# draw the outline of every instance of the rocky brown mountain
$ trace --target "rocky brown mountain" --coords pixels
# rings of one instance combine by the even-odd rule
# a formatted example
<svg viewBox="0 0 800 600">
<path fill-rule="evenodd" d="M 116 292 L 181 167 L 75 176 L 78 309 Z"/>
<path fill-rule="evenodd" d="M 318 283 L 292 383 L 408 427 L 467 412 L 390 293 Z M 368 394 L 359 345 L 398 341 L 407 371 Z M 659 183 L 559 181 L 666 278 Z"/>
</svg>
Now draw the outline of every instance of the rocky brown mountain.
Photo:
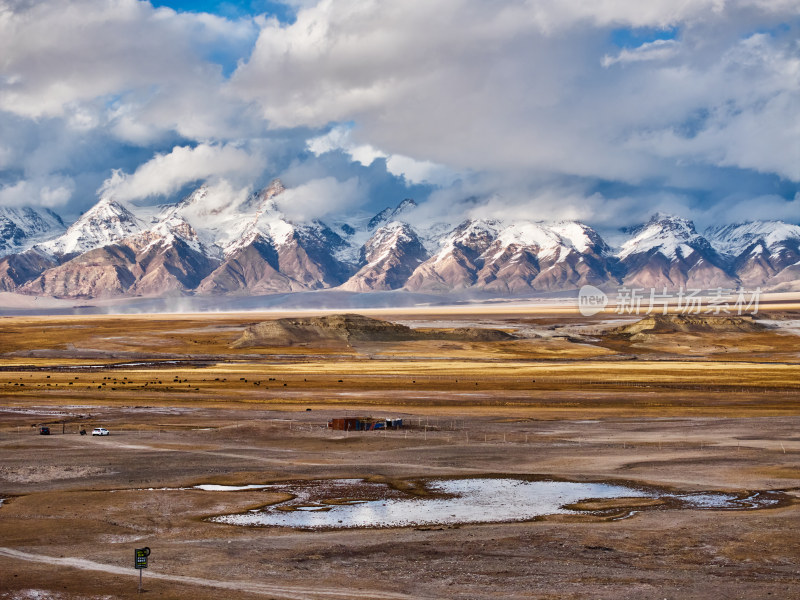
<svg viewBox="0 0 800 600">
<path fill-rule="evenodd" d="M 178 238 L 147 244 L 140 238 L 133 238 L 117 244 L 112 244 L 91 250 L 45 271 L 32 281 L 22 287 L 21 292 L 65 298 L 106 298 L 120 296 L 158 296 L 176 293 L 185 293 L 195 289 L 206 275 L 216 266 L 217 262 L 190 247 L 186 242 Z"/>
<path fill-rule="evenodd" d="M 18 289 L 26 283 L 38 277 L 41 273 L 58 265 L 57 260 L 34 249 L 17 254 L 11 254 L 0 259 L 0 291 L 13 291 Z"/>
</svg>

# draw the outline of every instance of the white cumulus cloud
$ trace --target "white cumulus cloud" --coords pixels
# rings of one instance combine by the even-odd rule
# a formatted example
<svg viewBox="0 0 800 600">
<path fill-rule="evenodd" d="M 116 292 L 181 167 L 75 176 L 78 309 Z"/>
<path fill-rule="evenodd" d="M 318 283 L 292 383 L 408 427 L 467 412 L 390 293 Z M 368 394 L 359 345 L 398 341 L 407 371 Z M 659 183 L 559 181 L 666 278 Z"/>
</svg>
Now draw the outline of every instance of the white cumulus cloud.
<svg viewBox="0 0 800 600">
<path fill-rule="evenodd" d="M 607 55 L 603 57 L 602 64 L 605 68 L 618 63 L 640 62 L 644 61 L 661 60 L 667 59 L 676 55 L 678 48 L 678 43 L 674 40 L 655 40 L 655 41 L 642 44 L 641 46 L 631 49 L 623 49 L 615 56 Z"/>
<path fill-rule="evenodd" d="M 288 189 L 275 198 L 279 208 L 288 219 L 300 221 L 322 217 L 326 215 L 340 213 L 359 206 L 366 200 L 365 192 L 357 178 L 351 178 L 344 181 L 340 181 L 333 177 L 314 179 L 300 185 Z"/>
<path fill-rule="evenodd" d="M 458 177 L 450 168 L 432 162 L 416 160 L 410 157 L 398 154 L 390 155 L 368 144 L 359 144 L 352 139 L 352 128 L 343 125 L 332 128 L 328 133 L 308 140 L 307 145 L 308 149 L 317 156 L 332 151 L 339 150 L 349 155 L 352 160 L 364 166 L 369 166 L 377 159 L 385 159 L 388 172 L 396 176 L 404 178 L 410 184 L 430 183 L 436 185 L 446 185 L 452 182 Z"/>
<path fill-rule="evenodd" d="M 234 177 L 255 178 L 264 168 L 263 159 L 256 153 L 251 153 L 244 149 L 233 145 L 219 145 L 201 144 L 195 147 L 175 147 L 169 154 L 159 154 L 136 169 L 134 173 L 128 175 L 117 170 L 103 184 L 99 192 L 104 196 L 111 196 L 123 200 L 132 200 L 174 193 L 188 183 L 215 178 L 229 178 Z"/>
<path fill-rule="evenodd" d="M 41 206 L 49 208 L 59 208 L 66 204 L 73 195 L 75 186 L 73 181 L 69 178 L 53 176 L 38 179 L 24 180 L 19 180 L 13 183 L 0 186 L 0 206 Z"/>
</svg>

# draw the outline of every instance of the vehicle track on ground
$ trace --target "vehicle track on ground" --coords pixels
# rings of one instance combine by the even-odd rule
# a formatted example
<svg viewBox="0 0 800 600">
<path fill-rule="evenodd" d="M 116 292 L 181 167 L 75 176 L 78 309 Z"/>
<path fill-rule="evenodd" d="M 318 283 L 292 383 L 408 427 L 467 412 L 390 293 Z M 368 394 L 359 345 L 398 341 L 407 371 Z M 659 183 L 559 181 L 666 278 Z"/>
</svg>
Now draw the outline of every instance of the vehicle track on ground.
<svg viewBox="0 0 800 600">
<path fill-rule="evenodd" d="M 373 589 L 347 590 L 328 587 L 308 587 L 239 581 L 223 581 L 189 576 L 173 575 L 148 571 L 147 578 L 177 583 L 265 595 L 286 600 L 339 599 L 361 598 L 368 597 L 375 600 L 425 600 L 422 596 L 405 594 Z M 138 570 L 76 558 L 61 558 L 25 552 L 5 547 L 0 547 L 0 556 L 19 560 L 79 569 L 132 577 L 139 577 Z"/>
<path fill-rule="evenodd" d="M 115 448 L 121 448 L 154 452 L 175 453 L 193 454 L 207 456 L 216 456 L 263 463 L 285 465 L 287 458 L 272 458 L 263 456 L 212 450 L 197 450 L 189 448 L 167 448 L 156 445 L 127 443 L 115 443 Z M 449 466 L 443 466 L 427 465 L 426 471 L 439 471 L 450 472 L 454 469 Z M 410 467 L 414 463 L 392 462 L 380 462 L 380 466 Z M 303 466 L 330 467 L 330 462 L 322 462 L 302 461 Z M 361 460 L 342 463 L 351 466 L 366 466 Z M 462 467 L 461 471 L 483 472 L 481 468 Z M 413 450 L 426 450 L 427 446 L 409 448 Z M 251 448 L 254 453 L 264 451 L 257 448 Z M 78 439 L 76 443 L 85 443 Z M 277 450 L 284 452 L 286 450 Z M 296 451 L 287 451 L 293 453 Z"/>
</svg>

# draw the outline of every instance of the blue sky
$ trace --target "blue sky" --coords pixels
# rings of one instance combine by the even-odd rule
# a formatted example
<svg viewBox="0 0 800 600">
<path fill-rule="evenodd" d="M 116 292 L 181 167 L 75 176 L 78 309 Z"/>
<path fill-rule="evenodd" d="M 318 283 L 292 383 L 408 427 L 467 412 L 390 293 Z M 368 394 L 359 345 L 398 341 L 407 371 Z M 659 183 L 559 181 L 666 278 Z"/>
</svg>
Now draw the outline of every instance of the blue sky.
<svg viewBox="0 0 800 600">
<path fill-rule="evenodd" d="M 653 42 L 657 40 L 675 40 L 679 34 L 677 27 L 657 28 L 629 28 L 621 28 L 612 30 L 610 37 L 613 44 L 621 48 L 637 48 L 644 44 Z"/>
<path fill-rule="evenodd" d="M 384 3 L 361 0 L 247 0 L 236 2 L 109 0 L 11 2 L 0 29 L 0 205 L 42 205 L 71 218 L 106 194 L 137 204 L 169 203 L 204 182 L 237 192 L 267 184 L 274 177 L 318 191 L 319 199 L 304 208 L 308 217 L 333 218 L 359 211 L 372 212 L 412 196 L 425 206 L 429 217 L 574 218 L 605 228 L 630 225 L 657 211 L 678 213 L 705 224 L 757 218 L 800 221 L 800 91 L 795 77 L 800 64 L 800 12 L 795 2 L 747 0 L 726 3 L 617 0 L 603 3 L 456 0 L 443 4 L 422 0 Z"/>
<path fill-rule="evenodd" d="M 283 22 L 290 22 L 294 20 L 296 10 L 287 4 L 268 0 L 213 1 L 209 0 L 152 0 L 151 4 L 155 7 L 165 6 L 181 12 L 208 13 L 228 18 L 240 18 L 264 14 L 278 19 Z"/>
</svg>

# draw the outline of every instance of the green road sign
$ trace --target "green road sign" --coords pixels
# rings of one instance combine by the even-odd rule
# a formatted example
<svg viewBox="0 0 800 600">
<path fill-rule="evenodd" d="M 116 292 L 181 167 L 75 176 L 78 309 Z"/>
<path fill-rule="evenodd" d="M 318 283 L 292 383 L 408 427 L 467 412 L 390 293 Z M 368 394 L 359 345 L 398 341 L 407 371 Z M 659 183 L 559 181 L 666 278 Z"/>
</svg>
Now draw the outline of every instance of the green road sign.
<svg viewBox="0 0 800 600">
<path fill-rule="evenodd" d="M 135 549 L 135 569 L 144 569 L 148 567 L 148 557 L 150 554 L 150 550 L 148 546 L 144 548 L 139 548 Z"/>
</svg>

